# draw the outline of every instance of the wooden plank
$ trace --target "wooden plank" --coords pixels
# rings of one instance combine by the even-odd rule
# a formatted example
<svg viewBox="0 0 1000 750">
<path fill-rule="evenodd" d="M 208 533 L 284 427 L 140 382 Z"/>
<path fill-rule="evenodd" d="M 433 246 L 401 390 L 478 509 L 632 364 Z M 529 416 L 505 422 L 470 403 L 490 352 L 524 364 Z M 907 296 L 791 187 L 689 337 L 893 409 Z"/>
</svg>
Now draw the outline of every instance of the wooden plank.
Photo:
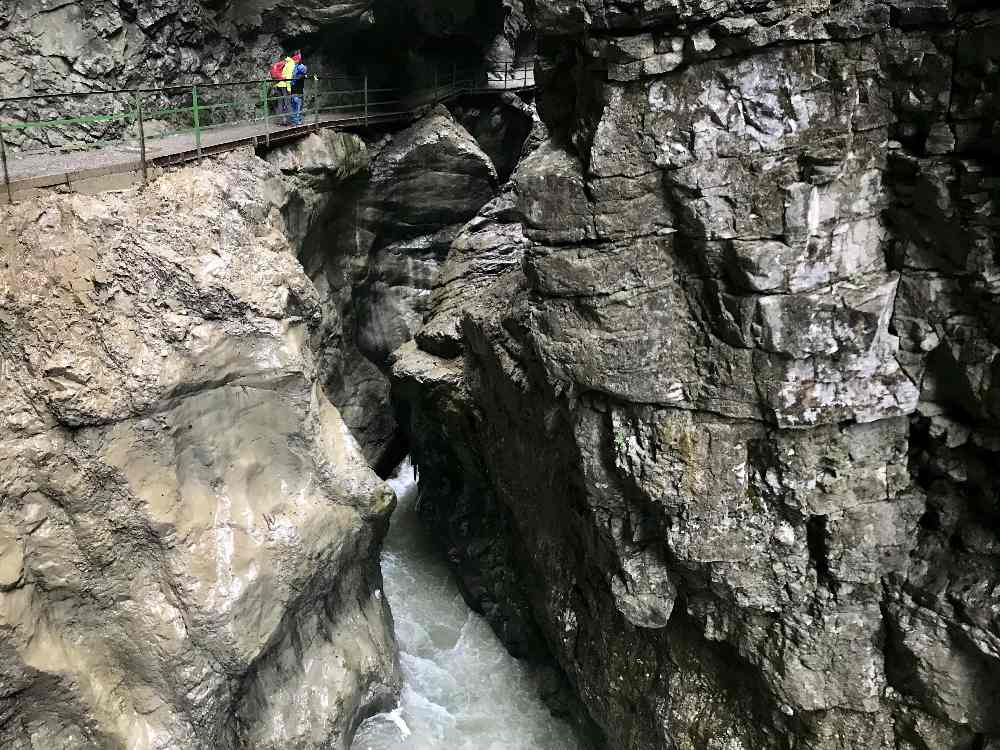
<svg viewBox="0 0 1000 750">
<path fill-rule="evenodd" d="M 69 172 L 55 172 L 50 174 L 12 180 L 11 184 L 13 191 L 35 188 L 40 188 L 71 184 L 75 180 L 89 179 L 140 170 L 143 164 L 138 160 L 130 160 L 106 165 L 101 167 L 77 170 Z"/>
</svg>

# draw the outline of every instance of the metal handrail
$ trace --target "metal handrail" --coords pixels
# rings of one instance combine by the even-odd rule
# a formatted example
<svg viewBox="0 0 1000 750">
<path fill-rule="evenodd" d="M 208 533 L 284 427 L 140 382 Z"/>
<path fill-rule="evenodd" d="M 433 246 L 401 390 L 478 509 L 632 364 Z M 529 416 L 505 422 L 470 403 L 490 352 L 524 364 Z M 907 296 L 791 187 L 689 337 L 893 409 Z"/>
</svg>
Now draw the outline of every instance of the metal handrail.
<svg viewBox="0 0 1000 750">
<path fill-rule="evenodd" d="M 88 91 L 64 91 L 48 93 L 36 93 L 7 97 L 0 97 L 0 105 L 11 102 L 17 102 L 45 98 L 76 98 L 100 95 L 131 95 L 145 93 L 156 93 L 174 90 L 190 90 L 192 86 L 196 85 L 202 88 L 224 87 L 241 85 L 274 84 L 280 81 L 291 82 L 295 79 L 268 79 L 251 79 L 234 81 L 216 82 L 206 80 L 194 81 L 182 84 L 171 84 L 156 88 L 97 89 Z M 320 76 L 308 76 L 309 80 L 327 81 L 352 80 L 352 76 L 341 75 L 324 77 Z"/>
<path fill-rule="evenodd" d="M 36 93 L 7 97 L 0 97 L 0 106 L 10 103 L 49 98 L 76 98 L 105 95 L 132 95 L 144 93 L 158 93 L 170 91 L 189 90 L 194 86 L 201 88 L 213 88 L 245 85 L 274 84 L 280 81 L 290 82 L 295 79 L 274 79 L 268 78 L 218 82 L 203 80 L 180 84 L 171 84 L 155 88 L 100 89 L 87 91 L 64 91 L 48 93 Z M 534 63 L 520 63 L 513 67 L 507 61 L 503 70 L 509 79 L 511 72 L 523 72 L 526 80 L 526 73 L 534 68 Z M 346 80 L 355 80 L 361 76 L 340 75 L 336 76 L 310 76 L 308 80 L 320 82 Z M 462 70 L 487 73 L 491 72 L 481 68 Z"/>
<path fill-rule="evenodd" d="M 147 176 L 147 152 L 152 141 L 186 135 L 194 135 L 194 151 L 200 159 L 204 151 L 203 134 L 224 127 L 263 124 L 263 138 L 268 145 L 275 132 L 270 127 L 275 120 L 292 118 L 290 111 L 274 112 L 275 103 L 287 101 L 285 92 L 275 96 L 277 80 L 268 79 L 217 83 L 206 82 L 150 88 L 137 88 L 97 91 L 49 93 L 0 98 L 0 106 L 64 97 L 73 99 L 104 96 L 126 96 L 127 102 L 113 108 L 111 112 L 20 122 L 0 122 L 0 156 L 8 201 L 13 201 L 8 160 L 44 153 L 62 152 L 115 143 L 122 144 L 136 143 L 139 147 L 144 181 Z M 501 70 L 459 70 L 454 65 L 445 77 L 435 68 L 433 86 L 415 87 L 411 90 L 395 87 L 370 87 L 367 73 L 359 77 L 345 76 L 307 77 L 310 90 L 304 94 L 299 115 L 304 126 L 308 117 L 314 127 L 328 127 L 355 119 L 366 126 L 373 117 L 381 121 L 408 116 L 425 107 L 467 92 L 533 87 L 533 64 L 514 64 L 506 62 Z M 32 141 L 52 143 L 44 131 L 56 129 L 58 141 L 67 137 L 65 128 L 83 128 L 84 136 L 70 139 L 67 144 L 27 150 L 14 148 L 3 132 L 27 134 L 32 131 L 43 131 L 42 135 L 29 136 Z M 154 120 L 182 126 L 178 130 L 152 135 L 148 132 L 149 123 Z M 122 136 L 112 141 L 103 140 L 109 129 Z M 170 97 L 182 96 L 180 106 L 171 106 Z M 87 126 L 99 126 L 105 133 L 88 132 Z M 214 92 L 227 92 L 231 95 L 221 101 Z M 210 146 L 215 149 L 225 145 L 224 141 Z M 237 113 L 237 119 L 226 119 L 230 113 Z M 345 89 L 336 88 L 340 82 L 346 83 Z M 129 132 L 135 126 L 137 134 Z"/>
</svg>

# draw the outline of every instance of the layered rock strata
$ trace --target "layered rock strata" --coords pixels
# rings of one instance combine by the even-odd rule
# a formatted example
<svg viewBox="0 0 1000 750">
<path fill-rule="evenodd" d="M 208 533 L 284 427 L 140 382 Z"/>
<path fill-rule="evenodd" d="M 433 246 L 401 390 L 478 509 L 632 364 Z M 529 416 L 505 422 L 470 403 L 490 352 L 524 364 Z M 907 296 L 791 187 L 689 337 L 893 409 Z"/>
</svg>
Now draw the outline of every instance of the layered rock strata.
<svg viewBox="0 0 1000 750">
<path fill-rule="evenodd" d="M 319 296 L 292 253 L 279 211 L 284 192 L 278 173 L 253 156 L 238 154 L 163 176 L 145 189 L 98 197 L 49 195 L 0 213 L 0 356 L 0 477 L 0 745 L 6 748 L 345 748 L 358 721 L 391 702 L 398 685 L 391 620 L 381 594 L 378 548 L 395 498 L 370 469 L 347 427 L 321 387 L 310 337 L 322 318 Z"/>
<path fill-rule="evenodd" d="M 473 596 L 514 649 L 529 651 L 539 637 L 556 656 L 613 747 L 974 748 L 998 743 L 998 601 L 995 377 L 997 342 L 996 234 L 997 14 L 979 3 L 898 2 L 649 3 L 634 7 L 579 2 L 535 4 L 541 43 L 539 110 L 551 136 L 519 163 L 510 184 L 455 240 L 434 291 L 425 327 L 394 355 L 395 388 L 421 470 L 424 509 Z"/>
</svg>

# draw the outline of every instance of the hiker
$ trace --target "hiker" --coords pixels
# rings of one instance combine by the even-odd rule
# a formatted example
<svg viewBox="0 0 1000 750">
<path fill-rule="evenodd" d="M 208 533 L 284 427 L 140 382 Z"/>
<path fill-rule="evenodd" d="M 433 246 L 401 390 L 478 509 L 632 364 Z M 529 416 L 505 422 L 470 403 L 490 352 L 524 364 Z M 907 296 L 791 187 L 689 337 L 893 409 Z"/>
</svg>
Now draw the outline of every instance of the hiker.
<svg viewBox="0 0 1000 750">
<path fill-rule="evenodd" d="M 290 120 L 290 125 L 299 125 L 303 124 L 302 110 L 305 80 L 307 68 L 302 62 L 302 56 L 300 52 L 296 52 L 291 58 L 294 64 L 289 75 L 285 76 L 291 79 L 290 85 L 291 99 L 291 110 L 292 114 Z M 288 70 L 286 66 L 286 74 Z"/>
<path fill-rule="evenodd" d="M 270 69 L 270 77 L 275 82 L 272 88 L 272 96 L 276 101 L 275 114 L 282 114 L 279 124 L 284 125 L 288 124 L 288 115 L 290 107 L 291 86 L 290 75 L 295 66 L 291 56 L 274 62 Z M 289 74 L 284 73 L 289 68 Z"/>
</svg>

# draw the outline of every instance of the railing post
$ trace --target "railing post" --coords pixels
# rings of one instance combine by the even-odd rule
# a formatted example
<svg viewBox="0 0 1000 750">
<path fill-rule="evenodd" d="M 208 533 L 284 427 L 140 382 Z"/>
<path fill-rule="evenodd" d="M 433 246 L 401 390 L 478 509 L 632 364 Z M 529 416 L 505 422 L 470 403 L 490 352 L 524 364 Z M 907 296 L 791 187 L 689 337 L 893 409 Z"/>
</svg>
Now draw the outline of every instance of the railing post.
<svg viewBox="0 0 1000 750">
<path fill-rule="evenodd" d="M 146 144 L 144 132 L 144 119 L 142 105 L 142 95 L 141 91 L 136 91 L 136 116 L 139 132 L 139 138 L 140 152 L 143 180 L 144 185 L 148 183 L 148 173 L 146 153 Z"/>
<path fill-rule="evenodd" d="M 192 88 L 192 107 L 196 146 L 199 162 L 202 156 L 200 121 L 198 94 L 198 88 L 196 84 Z"/>
<path fill-rule="evenodd" d="M 319 115 L 318 111 L 319 107 L 319 103 L 318 92 L 319 84 L 318 80 L 314 80 L 314 85 L 311 90 L 312 94 L 311 98 L 313 106 L 313 110 L 314 132 L 318 131 L 319 119 Z"/>
<path fill-rule="evenodd" d="M 368 124 L 369 110 L 368 79 L 368 75 L 366 70 L 364 76 L 364 123 L 366 127 Z"/>
<path fill-rule="evenodd" d="M 9 204 L 13 204 L 12 189 L 9 176 L 7 161 L 5 142 L 3 136 L 2 128 L 0 128 L 0 159 L 2 163 L 4 182 Z"/>
<path fill-rule="evenodd" d="M 262 110 L 264 121 L 264 130 L 265 144 L 269 146 L 270 103 L 269 90 L 269 84 L 266 82 L 261 82 L 260 87 Z"/>
</svg>

